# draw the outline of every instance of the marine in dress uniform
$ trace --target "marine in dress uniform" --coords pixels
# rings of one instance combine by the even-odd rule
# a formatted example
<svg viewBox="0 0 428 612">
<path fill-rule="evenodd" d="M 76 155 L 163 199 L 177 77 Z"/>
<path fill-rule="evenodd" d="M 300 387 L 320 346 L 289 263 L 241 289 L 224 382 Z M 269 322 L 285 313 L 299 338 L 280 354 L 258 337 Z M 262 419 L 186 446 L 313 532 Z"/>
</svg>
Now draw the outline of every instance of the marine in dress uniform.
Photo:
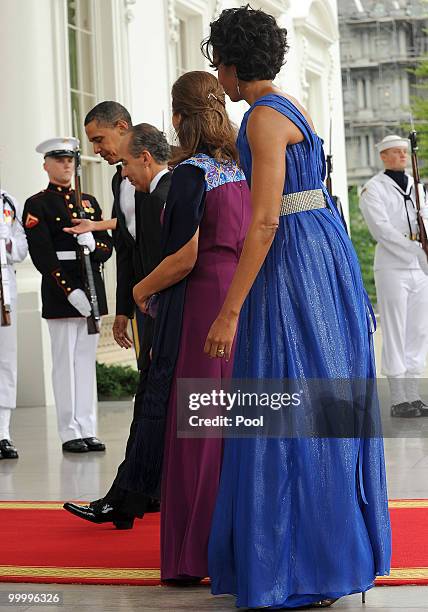
<svg viewBox="0 0 428 612">
<path fill-rule="evenodd" d="M 414 182 L 412 177 L 405 171 L 408 159 L 408 140 L 395 135 L 386 136 L 377 146 L 386 169 L 370 179 L 361 192 L 360 207 L 371 234 L 377 242 L 374 263 L 374 272 L 383 338 L 382 359 L 382 373 L 388 377 L 391 395 L 391 416 L 410 417 L 428 416 L 428 408 L 421 399 L 418 387 L 418 379 L 423 375 L 428 347 L 428 262 L 419 242 Z"/>
<path fill-rule="evenodd" d="M 44 167 L 48 174 L 50 181 L 46 189 L 28 199 L 25 204 L 23 217 L 30 255 L 35 266 L 42 275 L 42 317 L 47 319 L 50 334 L 53 366 L 52 375 L 59 434 L 65 451 L 74 452 L 101 451 L 106 447 L 96 436 L 97 421 L 96 412 L 96 351 L 100 334 L 88 334 L 86 317 L 91 313 L 90 305 L 85 293 L 85 282 L 81 257 L 81 247 L 85 245 L 89 248 L 100 314 L 107 315 L 107 303 L 101 268 L 112 254 L 112 240 L 107 232 L 88 232 L 77 237 L 64 232 L 62 228 L 72 226 L 72 220 L 79 216 L 71 183 L 74 167 L 73 151 L 77 143 L 76 139 L 55 138 L 42 143 L 35 149 L 44 155 L 45 161 Z M 102 216 L 100 206 L 93 196 L 82 193 L 82 204 L 89 219 L 100 220 Z"/>
<path fill-rule="evenodd" d="M 14 197 L 2 190 L 1 195 L 3 203 L 3 219 L 0 219 L 0 240 L 4 240 L 6 245 L 7 271 L 11 302 L 11 326 L 0 326 L 0 455 L 0 459 L 11 459 L 18 458 L 18 451 L 11 441 L 10 428 L 11 411 L 16 408 L 17 378 L 17 288 L 14 264 L 24 260 L 28 251 L 26 236 L 22 224 L 22 208 Z"/>
</svg>

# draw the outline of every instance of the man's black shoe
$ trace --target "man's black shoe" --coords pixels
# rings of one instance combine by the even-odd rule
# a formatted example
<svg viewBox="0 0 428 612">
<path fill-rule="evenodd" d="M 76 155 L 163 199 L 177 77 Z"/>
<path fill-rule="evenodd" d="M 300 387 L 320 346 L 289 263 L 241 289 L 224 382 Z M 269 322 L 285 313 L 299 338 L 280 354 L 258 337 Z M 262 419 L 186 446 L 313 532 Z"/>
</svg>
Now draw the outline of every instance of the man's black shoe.
<svg viewBox="0 0 428 612">
<path fill-rule="evenodd" d="M 66 452 L 81 453 L 90 451 L 88 446 L 84 441 L 83 439 L 75 439 L 66 442 L 62 444 L 62 450 Z"/>
<path fill-rule="evenodd" d="M 132 529 L 134 520 L 134 517 L 121 514 L 115 511 L 113 507 L 108 504 L 104 504 L 102 507 L 95 509 L 89 505 L 80 505 L 69 502 L 66 502 L 63 506 L 64 509 L 78 517 L 93 523 L 98 524 L 111 522 L 115 525 L 117 529 Z"/>
<path fill-rule="evenodd" d="M 396 405 L 391 406 L 391 417 L 410 418 L 416 418 L 421 416 L 420 410 L 412 404 L 408 402 L 403 402 Z"/>
<path fill-rule="evenodd" d="M 18 452 L 16 448 L 11 442 L 11 441 L 7 439 L 4 439 L 0 441 L 0 458 L 9 459 L 15 459 L 19 457 Z"/>
<path fill-rule="evenodd" d="M 105 451 L 106 449 L 105 444 L 95 437 L 92 437 L 88 438 L 83 438 L 84 444 L 85 442 L 88 447 L 89 451 Z"/>
<path fill-rule="evenodd" d="M 428 417 L 428 406 L 421 400 L 417 400 L 411 403 L 412 406 L 420 411 L 420 416 L 424 417 Z"/>
</svg>

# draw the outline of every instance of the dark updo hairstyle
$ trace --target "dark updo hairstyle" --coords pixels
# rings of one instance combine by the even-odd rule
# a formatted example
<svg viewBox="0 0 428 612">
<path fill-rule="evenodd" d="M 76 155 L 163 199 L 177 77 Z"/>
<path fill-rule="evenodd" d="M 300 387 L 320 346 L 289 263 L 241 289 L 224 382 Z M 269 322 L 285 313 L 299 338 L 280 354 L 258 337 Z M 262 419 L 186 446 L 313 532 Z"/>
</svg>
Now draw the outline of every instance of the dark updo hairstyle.
<svg viewBox="0 0 428 612">
<path fill-rule="evenodd" d="M 201 44 L 201 50 L 203 54 L 210 62 L 212 67 L 216 68 L 221 63 L 227 66 L 235 64 L 238 79 L 245 81 L 268 80 L 273 80 L 285 62 L 284 57 L 289 48 L 287 44 L 287 29 L 279 27 L 274 17 L 260 10 L 255 10 L 248 5 L 239 8 L 223 10 L 219 18 L 210 24 L 210 34 Z"/>
<path fill-rule="evenodd" d="M 173 166 L 201 151 L 220 161 L 237 161 L 238 157 L 235 141 L 237 136 L 235 126 L 231 123 L 225 107 L 225 92 L 214 75 L 204 71 L 193 71 L 184 74 L 176 80 L 172 88 L 172 109 L 174 114 L 179 114 L 181 118 L 177 133 L 180 147 L 174 149 L 171 162 Z"/>
</svg>

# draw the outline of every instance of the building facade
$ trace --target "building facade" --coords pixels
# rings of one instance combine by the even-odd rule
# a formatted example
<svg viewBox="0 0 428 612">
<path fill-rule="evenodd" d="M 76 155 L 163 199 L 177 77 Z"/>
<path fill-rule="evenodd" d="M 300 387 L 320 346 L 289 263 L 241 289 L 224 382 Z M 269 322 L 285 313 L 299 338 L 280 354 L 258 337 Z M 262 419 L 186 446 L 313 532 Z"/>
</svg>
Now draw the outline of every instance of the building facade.
<svg viewBox="0 0 428 612">
<path fill-rule="evenodd" d="M 133 122 L 149 122 L 164 130 L 172 140 L 170 89 L 175 79 L 183 72 L 194 69 L 209 69 L 199 50 L 200 41 L 206 36 L 210 22 L 224 9 L 245 3 L 228 0 L 32 0 L 9 2 L 0 0 L 0 21 L 4 25 L 0 39 L 1 75 L 0 151 L 2 168 L 2 186 L 23 203 L 27 197 L 43 189 L 47 181 L 40 156 L 34 149 L 38 143 L 55 135 L 78 135 L 81 140 L 84 167 L 83 188 L 97 197 L 107 218 L 111 212 L 110 180 L 113 170 L 93 154 L 84 134 L 82 122 L 86 112 L 99 101 L 111 99 L 121 102 L 131 111 Z M 290 46 L 287 62 L 277 79 L 278 85 L 302 101 L 312 115 L 317 130 L 329 147 L 330 119 L 334 117 L 331 147 L 335 158 L 334 189 L 347 208 L 347 193 L 339 44 L 336 0 L 254 0 L 251 5 L 271 13 L 288 29 Z M 18 402 L 22 405 L 42 405 L 51 402 L 49 341 L 45 322 L 40 319 L 40 277 L 28 258 L 18 269 L 19 303 L 19 376 Z M 112 315 L 104 319 L 99 355 L 103 361 L 130 359 L 130 353 L 117 351 L 110 333 Z M 114 314 L 115 266 L 114 257 L 107 264 L 105 273 L 110 310 Z M 242 102 L 228 107 L 233 120 L 238 124 L 248 105 Z"/>
<path fill-rule="evenodd" d="M 360 186 L 382 167 L 374 145 L 387 135 L 398 132 L 404 134 L 410 121 L 410 104 L 412 96 L 422 94 L 416 89 L 415 77 L 411 70 L 428 51 L 428 4 L 423 0 L 339 0 L 339 20 L 347 159 L 349 184 Z"/>
</svg>

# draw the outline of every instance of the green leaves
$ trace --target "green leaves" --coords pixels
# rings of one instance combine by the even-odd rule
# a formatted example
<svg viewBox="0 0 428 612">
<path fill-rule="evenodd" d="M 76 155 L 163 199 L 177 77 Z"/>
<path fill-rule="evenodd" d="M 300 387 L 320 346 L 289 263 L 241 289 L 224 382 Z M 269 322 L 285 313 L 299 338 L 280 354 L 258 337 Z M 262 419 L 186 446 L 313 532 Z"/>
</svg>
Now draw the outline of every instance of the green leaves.
<svg viewBox="0 0 428 612">
<path fill-rule="evenodd" d="M 352 187 L 349 191 L 349 207 L 351 236 L 353 244 L 359 259 L 364 284 L 372 304 L 375 305 L 377 301 L 375 284 L 374 279 L 373 266 L 374 254 L 376 243 L 370 234 L 364 219 L 359 208 L 359 199 L 356 187 Z"/>
<path fill-rule="evenodd" d="M 124 399 L 128 399 L 134 396 L 137 388 L 139 377 L 139 373 L 130 366 L 112 365 L 108 365 L 96 362 L 97 385 L 98 395 L 100 400 L 105 399 L 115 400 Z"/>
</svg>

